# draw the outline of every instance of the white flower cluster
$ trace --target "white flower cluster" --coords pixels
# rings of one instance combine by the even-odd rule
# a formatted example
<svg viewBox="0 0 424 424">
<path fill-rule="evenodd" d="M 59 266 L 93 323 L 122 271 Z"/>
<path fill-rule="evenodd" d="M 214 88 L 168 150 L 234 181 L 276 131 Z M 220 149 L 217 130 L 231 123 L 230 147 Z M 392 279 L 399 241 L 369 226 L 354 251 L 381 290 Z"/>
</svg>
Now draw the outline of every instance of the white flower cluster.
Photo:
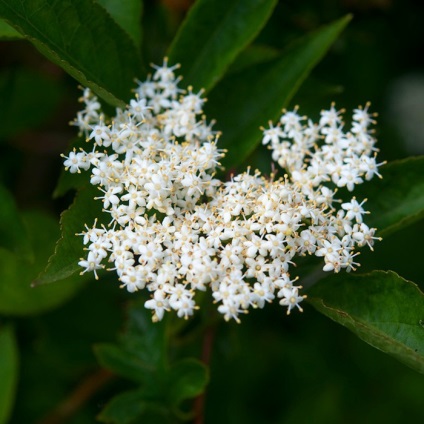
<svg viewBox="0 0 424 424">
<path fill-rule="evenodd" d="M 344 134 L 341 114 L 333 108 L 322 112 L 319 124 L 303 123 L 304 119 L 296 111 L 283 113 L 279 126 L 264 130 L 264 144 L 270 143 L 274 158 L 289 173 L 278 179 L 273 174 L 270 179 L 249 171 L 222 183 L 213 176 L 223 155 L 216 147 L 217 137 L 202 115 L 202 94 L 179 89 L 174 67 L 169 67 L 166 61 L 144 82 L 139 82 L 135 97 L 125 110 L 117 109 L 115 118 L 106 119 L 95 96 L 86 88 L 82 99 L 86 107 L 77 116 L 75 123 L 94 146 L 91 152 L 73 150 L 65 157 L 64 167 L 72 173 L 91 169 L 91 184 L 98 186 L 105 211 L 111 215 L 109 227 L 93 225 L 82 234 L 88 255 L 78 263 L 86 271 L 95 272 L 111 263 L 109 270 L 115 270 L 122 285 L 130 292 L 146 289 L 152 293 L 152 298 L 145 303 L 146 308 L 152 309 L 154 321 L 162 319 L 165 311 L 175 310 L 179 317 L 188 318 L 197 308 L 194 297 L 196 290 L 210 290 L 223 318 L 236 320 L 251 307 L 260 308 L 277 298 L 287 309 L 287 314 L 304 299 L 289 272 L 295 256 L 314 255 L 324 257 L 324 271 L 355 270 L 355 248 L 367 245 L 372 248 L 375 230 L 362 222 L 365 211 L 355 198 L 337 208 L 334 196 L 339 186 L 353 190 L 354 185 L 378 175 L 374 144 L 369 128 L 373 120 L 366 108 L 354 110 L 352 131 Z"/>
</svg>

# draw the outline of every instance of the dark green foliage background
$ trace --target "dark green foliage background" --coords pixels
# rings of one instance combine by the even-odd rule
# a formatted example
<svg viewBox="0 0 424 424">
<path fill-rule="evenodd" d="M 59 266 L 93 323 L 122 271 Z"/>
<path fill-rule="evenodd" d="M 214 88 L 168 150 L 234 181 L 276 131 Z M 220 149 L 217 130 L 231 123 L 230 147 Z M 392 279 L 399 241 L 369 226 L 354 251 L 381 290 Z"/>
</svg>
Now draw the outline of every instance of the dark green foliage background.
<svg viewBox="0 0 424 424">
<path fill-rule="evenodd" d="M 96 416 L 104 422 L 130 423 L 194 421 L 191 400 L 206 388 L 203 412 L 205 423 L 400 423 L 424 421 L 424 380 L 423 376 L 424 328 L 417 324 L 424 321 L 422 248 L 424 197 L 424 161 L 421 157 L 388 165 L 383 173 L 386 179 L 360 187 L 361 196 L 369 197 L 370 221 L 381 229 L 384 240 L 360 256 L 361 273 L 391 269 L 416 286 L 391 273 L 374 273 L 361 277 L 331 277 L 312 287 L 303 314 L 293 313 L 289 318 L 277 304 L 244 316 L 241 325 L 223 322 L 208 305 L 188 324 L 171 316 L 158 326 L 150 323 L 141 306 L 146 295 L 131 295 L 121 290 L 112 275 L 103 275 L 99 281 L 79 277 L 73 255 L 78 255 L 79 240 L 70 238 L 86 220 L 92 222 L 92 209 L 86 209 L 88 188 L 81 191 L 72 209 L 62 217 L 64 239 L 58 244 L 58 253 L 69 259 L 66 265 L 54 261 L 39 279 L 60 233 L 59 214 L 72 204 L 75 192 L 66 190 L 84 187 L 84 180 L 62 178 L 60 156 L 75 140 L 75 129 L 67 125 L 79 108 L 77 83 L 70 75 L 91 86 L 113 106 L 127 100 L 135 77 L 143 77 L 150 62 L 161 63 L 165 54 L 183 63 L 184 83 L 209 88 L 206 110 L 209 119 L 217 118 L 216 128 L 225 131 L 221 141 L 225 147 L 237 146 L 225 164 L 232 169 L 256 166 L 269 173 L 270 163 L 268 152 L 257 145 L 254 129 L 268 121 L 279 107 L 300 104 L 301 112 L 315 117 L 333 101 L 348 110 L 371 100 L 373 111 L 379 111 L 377 131 L 381 160 L 395 161 L 420 153 L 418 143 L 412 151 L 391 112 L 395 82 L 410 76 L 424 79 L 424 5 L 411 0 L 311 0 L 259 1 L 255 15 L 231 29 L 232 14 L 243 13 L 247 2 L 228 0 L 228 14 L 224 2 L 219 2 L 227 19 L 204 22 L 199 9 L 192 9 L 192 31 L 196 31 L 198 46 L 210 49 L 193 61 L 188 34 L 174 38 L 187 12 L 190 1 L 129 1 L 120 9 L 113 0 L 53 2 L 47 13 L 66 19 L 59 9 L 66 6 L 68 14 L 76 14 L 83 24 L 73 43 L 57 34 L 66 33 L 66 25 L 48 27 L 42 36 L 25 23 L 26 11 L 10 9 L 9 4 L 36 8 L 43 0 L 23 2 L 0 0 L 0 15 L 27 34 L 30 43 L 13 30 L 0 24 L 0 169 L 0 423 L 93 423 Z M 112 56 L 115 67 L 102 67 L 102 60 L 83 45 L 92 35 L 90 24 L 107 38 L 95 41 Z M 373 316 L 369 308 L 379 307 L 368 301 L 377 287 L 382 295 L 381 308 L 398 318 L 399 329 L 379 321 L 384 315 Z M 230 31 L 235 40 L 243 32 L 239 46 L 222 44 L 219 31 Z M 424 131 L 424 100 L 410 111 L 421 115 Z M 347 22 L 346 14 L 354 15 L 340 36 L 336 35 Z M 202 1 L 213 12 L 214 1 Z M 405 365 L 377 349 L 387 352 L 410 366 Z M 258 114 L 249 115 L 255 101 Z M 232 108 L 224 109 L 224 98 Z M 347 326 L 350 331 L 323 315 Z M 336 291 L 343 287 L 344 298 Z M 89 387 L 89 396 L 80 394 Z M 335 39 L 326 38 L 333 30 Z M 61 41 L 52 46 L 49 40 Z"/>
</svg>

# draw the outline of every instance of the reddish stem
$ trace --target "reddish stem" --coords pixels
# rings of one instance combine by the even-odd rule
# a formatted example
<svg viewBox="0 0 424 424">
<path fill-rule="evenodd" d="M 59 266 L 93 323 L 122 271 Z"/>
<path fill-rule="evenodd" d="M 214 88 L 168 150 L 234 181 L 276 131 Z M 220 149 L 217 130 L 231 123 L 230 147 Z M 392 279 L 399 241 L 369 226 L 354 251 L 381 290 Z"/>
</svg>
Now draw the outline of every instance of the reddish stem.
<svg viewBox="0 0 424 424">
<path fill-rule="evenodd" d="M 209 365 L 211 356 L 213 343 L 215 332 L 215 326 L 210 326 L 205 330 L 205 334 L 203 340 L 202 355 L 201 359 L 205 365 Z M 203 424 L 204 422 L 205 391 L 196 398 L 194 404 L 194 411 L 195 413 L 194 424 Z"/>
<path fill-rule="evenodd" d="M 45 417 L 39 421 L 39 424 L 62 424 L 71 419 L 74 414 L 96 393 L 116 376 L 109 371 L 102 369 L 90 375 L 75 388 L 73 392 L 58 404 L 59 405 Z"/>
</svg>

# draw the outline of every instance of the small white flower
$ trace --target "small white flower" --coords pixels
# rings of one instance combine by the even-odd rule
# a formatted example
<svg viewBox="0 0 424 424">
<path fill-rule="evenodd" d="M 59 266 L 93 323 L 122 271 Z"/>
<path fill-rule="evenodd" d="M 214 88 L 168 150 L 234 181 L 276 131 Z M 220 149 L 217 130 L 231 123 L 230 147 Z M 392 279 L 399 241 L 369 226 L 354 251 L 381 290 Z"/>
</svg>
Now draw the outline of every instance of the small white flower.
<svg viewBox="0 0 424 424">
<path fill-rule="evenodd" d="M 362 206 L 366 201 L 366 199 L 364 200 L 360 203 L 358 203 L 355 197 L 353 197 L 350 202 L 344 203 L 342 204 L 342 208 L 347 211 L 346 216 L 347 219 L 351 220 L 355 219 L 357 223 L 362 223 L 363 221 L 363 215 L 369 213 L 363 209 Z"/>
<path fill-rule="evenodd" d="M 83 274 L 86 272 L 94 272 L 95 278 L 98 279 L 97 270 L 105 267 L 101 264 L 102 259 L 103 259 L 100 255 L 96 255 L 96 252 L 92 251 L 89 251 L 87 259 L 83 259 L 83 257 L 78 263 L 78 265 L 86 269 L 80 273 Z"/>
<path fill-rule="evenodd" d="M 154 314 L 153 319 L 154 321 L 158 321 L 162 320 L 165 311 L 169 311 L 170 307 L 169 306 L 169 302 L 163 290 L 158 289 L 154 293 L 153 299 L 146 301 L 144 305 L 147 309 L 151 309 L 154 310 Z"/>
<path fill-rule="evenodd" d="M 292 287 L 290 288 L 284 288 L 282 289 L 284 297 L 279 303 L 284 306 L 288 307 L 287 311 L 287 315 L 289 315 L 292 309 L 296 307 L 301 311 L 303 311 L 303 310 L 299 305 L 306 297 L 304 294 L 303 296 L 298 294 L 298 288 L 296 287 Z"/>
<path fill-rule="evenodd" d="M 139 120 L 144 120 L 145 118 L 145 113 L 150 109 L 151 109 L 147 104 L 147 99 L 143 98 L 139 99 L 133 100 L 130 101 L 129 113 L 135 118 Z"/>
<path fill-rule="evenodd" d="M 265 145 L 269 143 L 270 141 L 273 146 L 278 144 L 280 139 L 284 138 L 285 134 L 282 130 L 280 126 L 278 126 L 274 127 L 272 123 L 273 122 L 269 122 L 270 128 L 263 131 L 264 135 L 262 142 Z"/>
<path fill-rule="evenodd" d="M 76 152 L 76 149 L 72 149 L 74 150 L 70 152 L 68 156 L 62 155 L 62 157 L 66 159 L 64 163 L 65 170 L 71 173 L 80 173 L 81 169 L 86 170 L 90 168 L 90 163 L 87 159 L 87 154 L 84 152 Z"/>
<path fill-rule="evenodd" d="M 100 125 L 95 125 L 92 127 L 92 131 L 89 136 L 89 140 L 94 138 L 95 142 L 98 146 L 102 146 L 103 142 L 110 139 L 110 132 L 109 128 L 102 123 L 98 124 Z"/>
</svg>

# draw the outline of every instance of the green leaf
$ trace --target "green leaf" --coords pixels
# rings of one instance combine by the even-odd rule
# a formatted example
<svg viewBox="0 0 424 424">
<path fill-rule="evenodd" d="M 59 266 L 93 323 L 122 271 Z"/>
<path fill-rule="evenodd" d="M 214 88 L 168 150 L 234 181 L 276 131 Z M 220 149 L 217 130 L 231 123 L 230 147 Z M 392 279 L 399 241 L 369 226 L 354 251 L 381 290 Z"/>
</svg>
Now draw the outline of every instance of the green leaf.
<svg viewBox="0 0 424 424">
<path fill-rule="evenodd" d="M 61 236 L 56 245 L 55 251 L 48 261 L 47 266 L 34 283 L 36 285 L 54 282 L 64 279 L 82 270 L 78 263 L 82 257 L 86 257 L 82 237 L 76 235 L 85 231 L 85 224 L 90 228 L 98 217 L 100 223 L 102 218 L 105 219 L 105 215 L 102 211 L 102 201 L 93 199 L 100 193 L 92 186 L 80 190 L 77 194 L 73 203 L 68 209 L 62 213 L 60 222 L 61 230 Z"/>
<path fill-rule="evenodd" d="M 381 167 L 379 171 L 383 177 L 382 179 L 374 179 L 368 183 L 363 184 L 359 186 L 356 195 L 358 199 L 369 198 L 364 207 L 372 213 L 366 217 L 366 225 L 375 226 L 378 230 L 378 235 L 387 235 L 392 232 L 396 231 L 417 220 L 424 216 L 424 156 L 419 157 L 414 157 L 392 162 Z"/>
<path fill-rule="evenodd" d="M 375 271 L 364 275 L 344 274 L 333 275 L 319 282 L 308 291 L 308 301 L 320 312 L 353 331 L 359 337 L 374 347 L 393 356 L 417 371 L 424 373 L 424 295 L 420 290 L 417 285 L 400 277 L 394 272 Z"/>
<path fill-rule="evenodd" d="M 178 63 L 182 64 L 182 74 L 186 83 L 194 86 L 196 90 L 203 88 L 207 90 L 213 87 L 236 57 L 255 37 L 268 20 L 276 4 L 276 0 L 198 0 L 191 8 L 172 44 L 169 51 L 170 64 Z"/>
<path fill-rule="evenodd" d="M 14 253 L 22 255 L 27 259 L 31 259 L 32 250 L 30 246 L 27 232 L 12 195 L 0 183 L 0 246 L 9 250 Z"/>
<path fill-rule="evenodd" d="M 10 40 L 21 39 L 24 37 L 4 21 L 0 19 L 0 39 L 3 40 Z"/>
<path fill-rule="evenodd" d="M 116 397 L 109 403 L 99 416 L 100 421 L 123 424 L 127 423 L 150 422 L 148 416 L 152 417 L 152 423 L 165 421 L 158 420 L 158 415 L 163 416 L 169 414 L 169 408 L 166 404 L 167 394 L 169 390 L 167 375 L 167 347 L 166 320 L 153 324 L 151 311 L 144 308 L 144 299 L 136 302 L 132 303 L 128 311 L 128 318 L 127 327 L 124 333 L 120 338 L 118 345 L 106 344 L 96 345 L 94 350 L 100 364 L 105 367 L 122 376 L 135 381 L 142 385 L 142 389 L 131 392 L 127 392 Z M 143 420 L 139 419 L 142 415 Z"/>
<path fill-rule="evenodd" d="M 0 330 L 0 424 L 5 424 L 9 422 L 9 418 L 13 407 L 18 377 L 18 351 L 13 330 L 11 327 L 2 327 Z"/>
<path fill-rule="evenodd" d="M 128 325 L 122 340 L 126 347 L 130 350 L 137 353 L 142 361 L 159 370 L 164 369 L 167 365 L 166 353 L 167 345 L 166 329 L 167 325 L 167 316 L 162 321 L 155 323 L 152 322 L 152 312 L 144 307 L 145 299 L 141 300 L 132 304 L 128 313 Z"/>
<path fill-rule="evenodd" d="M 124 29 L 131 38 L 135 45 L 139 50 L 141 43 L 141 23 L 142 5 L 142 0 L 97 0 L 108 12 L 117 23 L 119 25 Z"/>
<path fill-rule="evenodd" d="M 99 421 L 107 423 L 120 424 L 136 424 L 140 423 L 147 424 L 165 423 L 175 422 L 170 420 L 169 412 L 162 403 L 146 400 L 146 395 L 145 390 L 136 390 L 123 393 L 115 397 L 111 400 L 97 417 Z"/>
<path fill-rule="evenodd" d="M 180 361 L 173 365 L 169 373 L 170 395 L 170 399 L 173 405 L 177 406 L 184 400 L 193 398 L 203 393 L 207 384 L 209 379 L 208 372 L 208 368 L 200 361 L 192 358 L 188 358 Z"/>
<path fill-rule="evenodd" d="M 27 38 L 38 50 L 53 62 L 58 65 L 85 86 L 89 87 L 105 100 L 113 105 L 123 106 L 125 100 L 129 98 L 134 78 L 140 73 L 140 58 L 134 44 L 125 32 L 97 2 L 86 0 L 40 0 L 26 1 L 0 0 L 0 16 Z"/>
<path fill-rule="evenodd" d="M 52 285 L 40 287 L 32 287 L 31 283 L 44 267 L 49 256 L 52 252 L 59 233 L 58 225 L 55 219 L 40 212 L 27 212 L 22 216 L 34 255 L 34 261 L 30 263 L 21 255 L 13 253 L 4 249 L 0 249 L 0 313 L 8 315 L 14 315 L 18 316 L 39 313 L 54 308 L 69 299 L 82 285 L 83 279 L 67 279 L 59 285 Z"/>
<path fill-rule="evenodd" d="M 58 180 L 55 188 L 52 195 L 53 198 L 56 199 L 61 197 L 71 190 L 77 190 L 89 186 L 90 183 L 88 179 L 86 174 L 84 172 L 72 174 L 68 171 L 62 169 Z"/>
<path fill-rule="evenodd" d="M 347 16 L 297 41 L 277 58 L 271 61 L 254 66 L 237 74 L 230 75 L 218 84 L 208 96 L 209 101 L 205 104 L 205 111 L 209 117 L 217 120 L 216 128 L 223 132 L 220 142 L 220 147 L 229 149 L 227 155 L 222 161 L 224 166 L 235 166 L 241 163 L 256 148 L 262 137 L 259 127 L 266 124 L 269 120 L 275 120 L 281 112 L 281 108 L 287 106 L 292 97 L 313 68 L 317 64 L 340 34 L 351 18 Z"/>
<path fill-rule="evenodd" d="M 312 75 L 310 75 L 301 86 L 290 103 L 292 105 L 301 105 L 299 112 L 300 114 L 310 116 L 316 114 L 316 112 L 322 110 L 323 107 L 332 105 L 331 104 L 344 90 L 343 86 L 328 83 L 316 78 Z"/>
<path fill-rule="evenodd" d="M 4 71 L 0 73 L 0 109 L 2 112 L 2 124 L 0 127 L 0 138 L 6 138 L 14 136 L 26 130 L 34 128 L 42 124 L 52 117 L 64 90 L 62 86 L 56 82 L 38 73 L 23 69 L 14 69 L 12 70 Z"/>
<path fill-rule="evenodd" d="M 166 318 L 158 323 L 152 323 L 151 312 L 144 307 L 145 298 L 131 304 L 129 309 L 128 324 L 125 332 L 120 338 L 118 345 L 106 344 L 95 345 L 95 353 L 101 365 L 120 375 L 137 382 L 141 385 L 140 389 L 122 394 L 114 398 L 100 414 L 99 419 L 104 422 L 128 424 L 133 423 L 162 422 L 174 415 L 184 419 L 192 415 L 179 409 L 182 401 L 192 398 L 203 392 L 208 380 L 208 370 L 206 366 L 196 359 L 183 359 L 169 367 L 167 341 L 169 337 Z"/>
<path fill-rule="evenodd" d="M 269 61 L 279 56 L 280 52 L 276 49 L 272 47 L 265 45 L 258 44 L 254 44 L 249 46 L 239 54 L 234 62 L 230 66 L 227 71 L 226 75 L 233 73 L 237 73 L 245 69 L 263 62 Z"/>
<path fill-rule="evenodd" d="M 121 376 L 134 381 L 143 382 L 149 378 L 153 378 L 153 370 L 149 364 L 140 359 L 136 352 L 132 352 L 122 347 L 112 344 L 106 344 L 104 343 L 95 345 L 94 350 L 96 356 L 101 366 L 110 370 Z"/>
<path fill-rule="evenodd" d="M 101 365 L 127 378 L 145 383 L 150 387 L 152 381 L 154 377 L 158 380 L 158 376 L 162 373 L 166 366 L 166 325 L 165 320 L 158 323 L 152 323 L 151 312 L 144 307 L 144 301 L 134 303 L 130 308 L 129 312 L 127 329 L 120 339 L 120 345 L 100 344 L 95 347 L 95 353 Z M 159 385 L 157 380 L 156 384 Z"/>
<path fill-rule="evenodd" d="M 97 417 L 99 421 L 107 423 L 126 424 L 134 423 L 146 410 L 146 403 L 143 399 L 144 394 L 142 390 L 135 390 L 123 393 L 115 397 L 111 400 Z"/>
</svg>

